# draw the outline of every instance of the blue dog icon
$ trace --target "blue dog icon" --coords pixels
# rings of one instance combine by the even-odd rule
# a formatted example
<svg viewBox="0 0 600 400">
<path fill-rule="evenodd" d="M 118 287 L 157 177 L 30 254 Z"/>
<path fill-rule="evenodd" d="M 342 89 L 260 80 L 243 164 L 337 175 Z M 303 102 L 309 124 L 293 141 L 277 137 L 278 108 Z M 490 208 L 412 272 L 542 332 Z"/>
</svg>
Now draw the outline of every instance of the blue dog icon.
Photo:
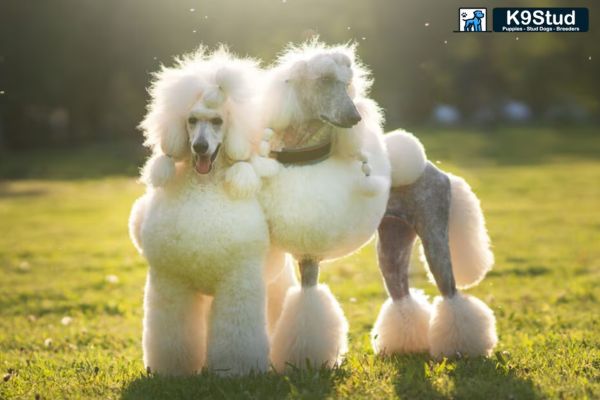
<svg viewBox="0 0 600 400">
<path fill-rule="evenodd" d="M 473 18 L 469 19 L 463 19 L 464 23 L 465 21 L 464 27 L 464 31 L 482 31 L 482 26 L 481 19 L 484 18 L 485 14 L 480 10 L 475 10 L 473 13 Z M 466 13 L 463 13 L 462 16 L 466 18 Z"/>
</svg>

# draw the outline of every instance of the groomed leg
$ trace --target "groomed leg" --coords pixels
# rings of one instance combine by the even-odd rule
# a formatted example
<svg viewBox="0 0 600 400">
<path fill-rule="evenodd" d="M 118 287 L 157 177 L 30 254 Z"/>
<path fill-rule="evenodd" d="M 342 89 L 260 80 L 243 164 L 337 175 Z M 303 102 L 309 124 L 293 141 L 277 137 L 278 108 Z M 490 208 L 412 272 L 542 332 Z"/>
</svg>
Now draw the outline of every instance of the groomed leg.
<svg viewBox="0 0 600 400">
<path fill-rule="evenodd" d="M 219 284 L 212 302 L 208 347 L 207 366 L 213 371 L 225 376 L 242 375 L 253 372 L 265 372 L 268 368 L 269 362 L 268 358 L 269 348 L 266 326 L 266 296 L 262 273 L 262 264 L 258 263 L 240 267 Z"/>
<path fill-rule="evenodd" d="M 472 296 L 465 295 L 457 292 L 453 274 L 449 247 L 448 222 L 449 198 L 440 204 L 428 204 L 432 212 L 425 213 L 419 228 L 419 233 L 430 270 L 443 297 L 437 297 L 434 302 L 429 331 L 430 353 L 435 357 L 462 355 L 476 356 L 481 355 L 489 355 L 497 342 L 495 319 L 492 311 L 481 301 Z"/>
<path fill-rule="evenodd" d="M 318 262 L 311 260 L 302 260 L 300 264 L 302 286 L 288 289 L 281 316 L 276 326 L 272 342 L 271 359 L 275 369 L 279 372 L 283 372 L 289 364 L 301 368 L 305 368 L 309 364 L 315 367 L 325 366 L 331 367 L 341 362 L 347 350 L 347 342 L 348 324 L 339 304 L 326 285 L 322 284 L 318 285 Z"/>
<path fill-rule="evenodd" d="M 380 269 L 390 298 L 384 303 L 371 333 L 372 345 L 376 354 L 406 353 L 428 351 L 428 346 L 427 332 L 429 327 L 430 307 L 426 297 L 421 292 L 409 291 L 408 272 L 411 253 L 416 236 L 414 229 L 402 220 L 395 217 L 384 217 L 378 229 L 378 245 L 377 250 Z"/>
<path fill-rule="evenodd" d="M 145 290 L 143 344 L 145 366 L 153 372 L 166 375 L 191 375 L 202 369 L 206 354 L 206 308 L 208 300 L 203 296 L 180 282 L 176 282 L 155 274 L 151 271 L 148 275 Z"/>
</svg>

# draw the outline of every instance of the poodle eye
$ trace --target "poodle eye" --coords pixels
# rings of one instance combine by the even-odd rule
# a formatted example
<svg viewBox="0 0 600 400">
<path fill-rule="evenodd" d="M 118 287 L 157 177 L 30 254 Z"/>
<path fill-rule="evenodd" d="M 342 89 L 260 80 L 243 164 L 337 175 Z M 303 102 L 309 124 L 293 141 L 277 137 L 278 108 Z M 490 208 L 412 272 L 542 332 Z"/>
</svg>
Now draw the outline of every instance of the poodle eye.
<svg viewBox="0 0 600 400">
<path fill-rule="evenodd" d="M 222 125 L 223 121 L 222 118 L 218 117 L 217 117 L 210 119 L 211 124 L 218 126 Z"/>
<path fill-rule="evenodd" d="M 188 123 L 191 125 L 195 125 L 197 123 L 198 119 L 195 117 L 189 117 L 188 119 Z"/>
</svg>

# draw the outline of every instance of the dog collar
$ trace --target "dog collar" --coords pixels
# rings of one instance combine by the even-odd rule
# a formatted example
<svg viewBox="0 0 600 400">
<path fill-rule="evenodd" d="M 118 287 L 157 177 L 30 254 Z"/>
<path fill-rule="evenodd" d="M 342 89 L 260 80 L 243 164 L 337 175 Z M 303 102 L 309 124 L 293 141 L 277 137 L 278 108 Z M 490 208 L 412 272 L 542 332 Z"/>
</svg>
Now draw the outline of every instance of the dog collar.
<svg viewBox="0 0 600 400">
<path fill-rule="evenodd" d="M 295 149 L 284 149 L 277 151 L 270 151 L 270 157 L 275 159 L 282 164 L 287 165 L 307 165 L 319 163 L 330 157 L 332 145 L 330 140 L 322 144 Z"/>
</svg>

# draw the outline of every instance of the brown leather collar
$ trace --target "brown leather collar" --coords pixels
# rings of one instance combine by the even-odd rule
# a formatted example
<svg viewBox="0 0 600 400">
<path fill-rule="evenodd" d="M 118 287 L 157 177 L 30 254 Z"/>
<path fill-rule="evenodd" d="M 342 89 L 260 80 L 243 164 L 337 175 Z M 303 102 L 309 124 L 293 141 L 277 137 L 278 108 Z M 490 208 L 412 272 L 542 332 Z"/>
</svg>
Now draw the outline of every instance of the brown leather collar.
<svg viewBox="0 0 600 400">
<path fill-rule="evenodd" d="M 325 160 L 330 157 L 332 144 L 330 140 L 322 144 L 296 149 L 283 149 L 279 151 L 271 151 L 270 156 L 285 165 L 303 165 L 314 164 Z"/>
</svg>

